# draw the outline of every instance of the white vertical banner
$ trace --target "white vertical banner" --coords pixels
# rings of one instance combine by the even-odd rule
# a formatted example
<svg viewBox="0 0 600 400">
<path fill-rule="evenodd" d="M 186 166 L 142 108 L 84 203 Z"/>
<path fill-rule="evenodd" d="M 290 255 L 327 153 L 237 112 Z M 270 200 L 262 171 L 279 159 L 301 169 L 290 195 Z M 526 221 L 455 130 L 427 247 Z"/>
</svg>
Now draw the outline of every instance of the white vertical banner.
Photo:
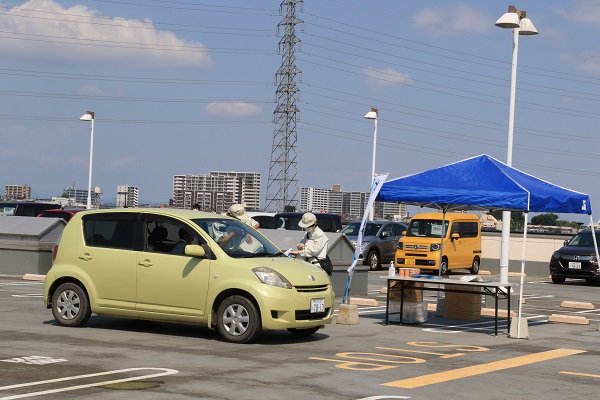
<svg viewBox="0 0 600 400">
<path fill-rule="evenodd" d="M 365 208 L 358 235 L 353 258 L 351 266 L 348 269 L 348 278 L 342 302 L 345 304 L 349 293 L 353 273 L 361 251 L 363 234 L 364 233 L 365 225 L 369 217 L 371 208 L 372 208 L 375 200 L 382 186 L 387 179 L 388 173 L 375 176 L 372 185 L 371 190 L 366 208 Z"/>
</svg>

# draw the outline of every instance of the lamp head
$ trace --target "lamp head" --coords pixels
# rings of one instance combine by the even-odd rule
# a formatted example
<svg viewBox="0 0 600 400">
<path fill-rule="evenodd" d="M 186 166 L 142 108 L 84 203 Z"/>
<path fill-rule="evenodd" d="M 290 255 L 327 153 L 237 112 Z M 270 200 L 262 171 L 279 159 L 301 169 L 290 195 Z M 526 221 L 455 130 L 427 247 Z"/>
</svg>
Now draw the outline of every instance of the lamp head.
<svg viewBox="0 0 600 400">
<path fill-rule="evenodd" d="M 81 121 L 90 121 L 94 120 L 94 112 L 90 111 L 87 111 L 86 114 L 85 114 L 81 117 L 80 118 Z"/>
<path fill-rule="evenodd" d="M 520 11 L 513 6 L 509 6 L 508 12 L 504 14 L 501 18 L 496 21 L 495 25 L 502 28 L 520 28 Z"/>
<path fill-rule="evenodd" d="M 367 113 L 364 117 L 366 119 L 377 119 L 378 117 L 378 109 L 375 108 L 371 108 L 371 111 Z"/>
<path fill-rule="evenodd" d="M 520 21 L 520 24 L 519 35 L 535 35 L 539 33 L 533 24 L 529 19 L 525 17 L 525 12 L 523 12 L 523 17 Z"/>
</svg>

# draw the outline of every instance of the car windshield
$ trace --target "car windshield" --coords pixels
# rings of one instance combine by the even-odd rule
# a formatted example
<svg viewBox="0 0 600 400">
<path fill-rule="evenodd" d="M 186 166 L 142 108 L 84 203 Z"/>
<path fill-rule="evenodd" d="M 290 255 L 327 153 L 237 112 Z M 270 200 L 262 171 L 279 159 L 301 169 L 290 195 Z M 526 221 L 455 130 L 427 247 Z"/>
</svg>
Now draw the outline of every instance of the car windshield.
<svg viewBox="0 0 600 400">
<path fill-rule="evenodd" d="M 195 219 L 192 221 L 203 230 L 230 256 L 234 258 L 262 257 L 285 256 L 282 252 L 257 231 L 253 228 L 239 221 L 225 218 L 216 218 L 214 219 Z"/>
<path fill-rule="evenodd" d="M 422 237 L 441 237 L 442 233 L 442 220 L 417 219 L 411 221 L 405 236 Z M 445 221 L 444 237 L 448 231 L 449 221 Z"/>
<path fill-rule="evenodd" d="M 358 236 L 360 228 L 361 222 L 353 222 L 344 227 L 341 232 L 348 236 Z M 381 227 L 381 224 L 378 224 L 370 222 L 366 223 L 364 231 L 363 236 L 376 236 L 378 231 Z"/>
<path fill-rule="evenodd" d="M 577 234 L 568 242 L 567 246 L 578 247 L 594 247 L 593 237 L 592 236 L 591 231 L 585 231 Z M 597 244 L 600 244 L 600 232 L 596 232 L 596 240 Z"/>
</svg>

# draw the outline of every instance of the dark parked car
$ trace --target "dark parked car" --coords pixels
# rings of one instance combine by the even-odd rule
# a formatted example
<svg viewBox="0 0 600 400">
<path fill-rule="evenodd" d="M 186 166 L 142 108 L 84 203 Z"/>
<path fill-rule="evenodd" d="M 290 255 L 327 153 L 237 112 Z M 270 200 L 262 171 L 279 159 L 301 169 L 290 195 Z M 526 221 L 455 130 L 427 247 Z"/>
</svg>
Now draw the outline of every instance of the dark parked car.
<svg viewBox="0 0 600 400">
<path fill-rule="evenodd" d="M 378 220 L 374 221 L 368 221 L 365 226 L 361 246 L 361 252 L 358 261 L 370 266 L 370 270 L 378 270 L 382 265 L 394 260 L 398 242 L 403 232 L 407 230 L 407 226 L 403 223 L 384 220 Z M 345 234 L 352 243 L 356 247 L 361 221 L 355 221 L 344 227 L 341 232 Z"/>
<path fill-rule="evenodd" d="M 590 229 L 577 233 L 574 237 L 567 241 L 565 241 L 565 245 L 553 253 L 551 257 L 549 266 L 552 282 L 559 284 L 564 283 L 566 278 L 575 278 L 584 279 L 588 282 L 600 280 L 600 274 L 599 265 L 596 256 L 592 234 Z M 600 230 L 595 230 L 596 243 L 600 245 Z"/>
<path fill-rule="evenodd" d="M 34 217 L 41 213 L 42 211 L 50 209 L 60 209 L 62 205 L 51 203 L 29 202 L 0 202 L 0 215 L 5 216 L 29 216 Z"/>
<path fill-rule="evenodd" d="M 298 230 L 302 230 L 298 223 L 301 219 L 304 212 L 284 212 L 276 214 L 273 218 L 273 223 L 271 227 L 273 229 Z M 342 221 L 340 215 L 331 213 L 314 213 L 317 219 L 317 225 L 325 232 L 339 232 L 342 228 Z"/>
</svg>

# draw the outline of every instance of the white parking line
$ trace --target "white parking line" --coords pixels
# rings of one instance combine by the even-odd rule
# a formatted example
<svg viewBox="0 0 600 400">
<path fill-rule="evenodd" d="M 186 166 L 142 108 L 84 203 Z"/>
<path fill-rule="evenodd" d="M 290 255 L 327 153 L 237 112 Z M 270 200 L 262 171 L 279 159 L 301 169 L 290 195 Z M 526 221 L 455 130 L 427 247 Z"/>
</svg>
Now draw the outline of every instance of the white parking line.
<svg viewBox="0 0 600 400">
<path fill-rule="evenodd" d="M 12 282 L 10 283 L 0 283 L 0 287 L 5 286 L 16 286 L 35 285 L 42 285 L 45 283 L 43 282 Z"/>
<path fill-rule="evenodd" d="M 47 394 L 64 392 L 112 384 L 140 380 L 180 373 L 178 370 L 163 368 L 127 368 L 129 369 L 116 370 L 92 374 L 74 376 L 49 380 L 26 383 L 0 387 L 0 391 L 54 383 L 100 376 L 145 370 L 162 371 L 162 372 L 134 377 L 126 378 L 81 385 L 67 387 L 59 389 L 53 389 L 42 391 L 21 394 L 4 397 L 0 397 L 0 400 L 8 400 L 39 396 Z"/>
</svg>

